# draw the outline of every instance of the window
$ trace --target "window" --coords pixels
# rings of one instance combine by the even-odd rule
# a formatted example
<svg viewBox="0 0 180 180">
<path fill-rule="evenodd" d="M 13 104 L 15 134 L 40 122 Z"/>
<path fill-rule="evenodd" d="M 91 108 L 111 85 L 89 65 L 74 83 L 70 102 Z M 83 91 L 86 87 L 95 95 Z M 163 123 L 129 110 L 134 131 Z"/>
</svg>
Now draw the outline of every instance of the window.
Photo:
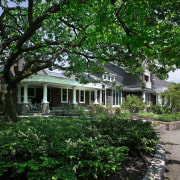
<svg viewBox="0 0 180 180">
<path fill-rule="evenodd" d="M 105 90 L 102 90 L 102 105 L 105 105 Z"/>
<path fill-rule="evenodd" d="M 149 76 L 145 75 L 144 74 L 144 79 L 147 83 L 149 80 Z"/>
<path fill-rule="evenodd" d="M 63 88 L 61 90 L 61 102 L 64 103 L 68 103 L 68 89 L 66 88 L 67 89 Z"/>
<path fill-rule="evenodd" d="M 145 95 L 147 105 L 150 105 L 150 93 L 146 93 L 146 97 Z"/>
<path fill-rule="evenodd" d="M 116 98 L 116 92 L 117 91 L 113 90 L 113 105 L 117 105 L 115 104 Z"/>
<path fill-rule="evenodd" d="M 85 103 L 85 91 L 84 90 L 80 90 L 79 93 L 79 102 L 81 103 Z"/>
<path fill-rule="evenodd" d="M 105 74 L 101 77 L 105 80 L 108 81 L 115 81 L 115 76 L 113 75 L 109 75 Z"/>
<path fill-rule="evenodd" d="M 119 92 L 117 90 L 116 92 L 116 105 L 119 105 L 119 101 L 118 100 L 119 96 Z"/>
<path fill-rule="evenodd" d="M 93 103 L 94 103 L 95 99 L 95 93 L 96 92 L 92 91 L 90 93 L 90 102 Z"/>
<path fill-rule="evenodd" d="M 121 98 L 122 92 L 119 92 L 119 105 L 121 105 Z"/>
<path fill-rule="evenodd" d="M 113 105 L 118 105 L 116 106 L 121 105 L 121 92 L 119 92 L 115 90 L 112 91 L 113 101 Z"/>
</svg>

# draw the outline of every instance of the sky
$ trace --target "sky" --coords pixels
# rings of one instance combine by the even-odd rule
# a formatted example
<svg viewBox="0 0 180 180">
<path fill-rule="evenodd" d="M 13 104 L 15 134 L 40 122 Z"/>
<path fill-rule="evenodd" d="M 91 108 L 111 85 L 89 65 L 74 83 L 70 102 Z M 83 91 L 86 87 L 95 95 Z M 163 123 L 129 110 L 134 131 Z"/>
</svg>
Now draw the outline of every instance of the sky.
<svg viewBox="0 0 180 180">
<path fill-rule="evenodd" d="M 178 83 L 180 83 L 180 69 L 178 69 L 174 72 L 170 72 L 169 75 L 169 79 L 168 77 L 167 81 Z"/>
</svg>

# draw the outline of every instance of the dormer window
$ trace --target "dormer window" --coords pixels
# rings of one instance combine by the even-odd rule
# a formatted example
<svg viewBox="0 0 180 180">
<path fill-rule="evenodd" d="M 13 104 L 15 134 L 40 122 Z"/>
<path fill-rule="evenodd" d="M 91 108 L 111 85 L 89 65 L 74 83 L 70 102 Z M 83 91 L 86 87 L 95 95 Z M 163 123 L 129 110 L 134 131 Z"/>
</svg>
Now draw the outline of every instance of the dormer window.
<svg viewBox="0 0 180 180">
<path fill-rule="evenodd" d="M 110 81 L 115 81 L 115 79 L 114 75 L 104 75 L 102 76 L 103 80 Z"/>
<path fill-rule="evenodd" d="M 144 80 L 147 82 L 149 82 L 149 76 L 145 75 L 144 76 Z"/>
</svg>

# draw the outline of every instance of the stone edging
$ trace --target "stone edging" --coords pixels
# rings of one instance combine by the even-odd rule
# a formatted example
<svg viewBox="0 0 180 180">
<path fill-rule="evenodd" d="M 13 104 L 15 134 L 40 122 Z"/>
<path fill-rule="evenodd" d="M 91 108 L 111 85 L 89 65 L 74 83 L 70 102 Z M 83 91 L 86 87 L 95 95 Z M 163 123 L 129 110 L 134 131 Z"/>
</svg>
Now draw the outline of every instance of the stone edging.
<svg viewBox="0 0 180 180">
<path fill-rule="evenodd" d="M 160 141 L 158 141 L 156 147 L 157 147 L 154 158 L 153 159 L 151 163 L 151 165 L 148 170 L 147 174 L 144 178 L 143 180 L 161 180 L 162 177 L 164 172 L 165 164 L 165 150 L 162 145 Z"/>
</svg>

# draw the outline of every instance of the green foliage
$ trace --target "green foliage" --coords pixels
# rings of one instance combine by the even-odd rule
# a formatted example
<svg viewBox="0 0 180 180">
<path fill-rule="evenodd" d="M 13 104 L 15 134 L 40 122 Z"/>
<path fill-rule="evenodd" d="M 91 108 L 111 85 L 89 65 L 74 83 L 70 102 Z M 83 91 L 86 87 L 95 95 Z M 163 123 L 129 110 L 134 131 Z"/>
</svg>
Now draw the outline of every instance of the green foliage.
<svg viewBox="0 0 180 180">
<path fill-rule="evenodd" d="M 171 113 L 171 108 L 170 107 L 166 105 L 162 106 L 157 104 L 158 105 L 153 105 L 149 107 L 146 108 L 147 112 L 150 113 L 148 112 L 152 112 L 156 114 L 162 114 L 166 113 L 167 114 Z"/>
<path fill-rule="evenodd" d="M 179 1 L 171 0 L 167 0 L 159 1 L 155 0 L 133 1 L 91 0 L 87 1 L 77 0 L 72 1 L 62 0 L 61 1 L 53 0 L 44 1 L 40 0 L 35 1 L 29 3 L 25 0 L 11 1 L 11 7 L 9 1 L 5 0 L 0 3 L 0 8 L 2 12 L 0 15 L 0 42 L 3 46 L 0 49 L 0 56 L 1 62 L 4 66 L 4 70 L 2 71 L 3 77 L 10 87 L 19 83 L 24 79 L 38 72 L 43 69 L 56 66 L 65 70 L 69 76 L 74 74 L 80 82 L 87 82 L 87 78 L 81 74 L 90 73 L 94 74 L 98 72 L 103 73 L 102 65 L 108 62 L 112 61 L 120 66 L 127 68 L 127 71 L 135 74 L 143 72 L 143 65 L 145 60 L 150 71 L 162 78 L 166 78 L 169 71 L 179 67 L 180 38 L 179 33 Z M 13 65 L 17 64 L 22 64 L 22 58 L 24 65 L 18 68 Z M 14 113 L 9 120 L 13 120 Z M 16 69 L 11 73 L 12 68 Z"/>
<path fill-rule="evenodd" d="M 35 118 L 30 120 L 23 119 L 16 124 L 10 124 L 3 122 L 1 122 L 0 141 L 0 177 L 2 178 L 12 177 L 16 178 L 21 177 L 29 179 L 96 179 L 100 177 L 106 176 L 120 169 L 120 165 L 126 156 L 128 151 L 128 147 L 114 147 L 106 140 L 106 136 L 101 135 L 95 126 L 89 120 L 73 120 L 52 118 L 46 119 L 42 118 L 42 119 Z"/>
<path fill-rule="evenodd" d="M 123 102 L 122 107 L 126 110 L 127 110 L 131 113 L 138 113 L 139 111 L 144 109 L 145 108 L 145 104 L 141 101 L 143 101 L 143 99 L 138 97 L 134 95 L 130 96 L 129 94 L 126 98 L 127 99 Z"/>
<path fill-rule="evenodd" d="M 127 113 L 122 113 L 121 111 L 121 107 L 104 106 L 98 104 L 92 104 L 90 105 L 91 109 L 90 113 L 91 117 L 93 117 L 97 119 L 100 118 L 104 118 L 111 117 L 109 118 L 118 117 L 122 119 L 127 119 L 133 116 L 131 115 L 133 114 Z"/>
<path fill-rule="evenodd" d="M 163 121 L 167 122 L 180 121 L 180 114 L 155 114 L 151 112 L 152 113 L 143 113 L 137 114 L 141 117 L 145 117 L 154 118 L 156 120 Z"/>
<path fill-rule="evenodd" d="M 115 146 L 127 146 L 129 149 L 129 153 L 133 155 L 142 152 L 150 152 L 154 150 L 156 145 L 157 139 L 157 138 L 154 132 L 151 127 L 151 122 L 143 122 L 136 120 L 129 120 L 117 118 L 114 117 L 109 119 L 105 118 L 95 122 L 97 127 L 98 127 L 103 135 L 108 135 L 107 137 L 112 145 Z"/>
<path fill-rule="evenodd" d="M 171 85 L 172 86 L 168 88 L 168 90 L 162 93 L 161 92 L 161 96 L 162 102 L 164 106 L 164 110 L 166 110 L 169 106 L 169 110 L 167 110 L 171 113 L 173 113 L 180 112 L 180 87 L 179 89 L 180 84 L 179 86 L 180 83 L 178 84 L 175 83 Z"/>
<path fill-rule="evenodd" d="M 139 121 L 129 121 L 117 118 L 83 119 L 73 119 L 52 117 L 50 118 L 42 118 L 22 119 L 16 123 L 6 123 L 0 120 L 0 178 L 3 179 L 12 177 L 18 179 L 18 178 L 27 179 L 86 179 L 97 179 L 108 176 L 121 168 L 122 161 L 126 158 L 128 151 L 131 154 L 142 152 L 151 152 L 155 147 L 156 137 L 150 126 L 150 122 L 143 123 Z"/>
<path fill-rule="evenodd" d="M 78 115 L 79 117 L 80 119 L 80 117 L 84 118 L 86 113 L 85 112 L 84 108 L 82 106 L 78 106 L 74 111 L 73 113 L 74 115 Z"/>
</svg>

